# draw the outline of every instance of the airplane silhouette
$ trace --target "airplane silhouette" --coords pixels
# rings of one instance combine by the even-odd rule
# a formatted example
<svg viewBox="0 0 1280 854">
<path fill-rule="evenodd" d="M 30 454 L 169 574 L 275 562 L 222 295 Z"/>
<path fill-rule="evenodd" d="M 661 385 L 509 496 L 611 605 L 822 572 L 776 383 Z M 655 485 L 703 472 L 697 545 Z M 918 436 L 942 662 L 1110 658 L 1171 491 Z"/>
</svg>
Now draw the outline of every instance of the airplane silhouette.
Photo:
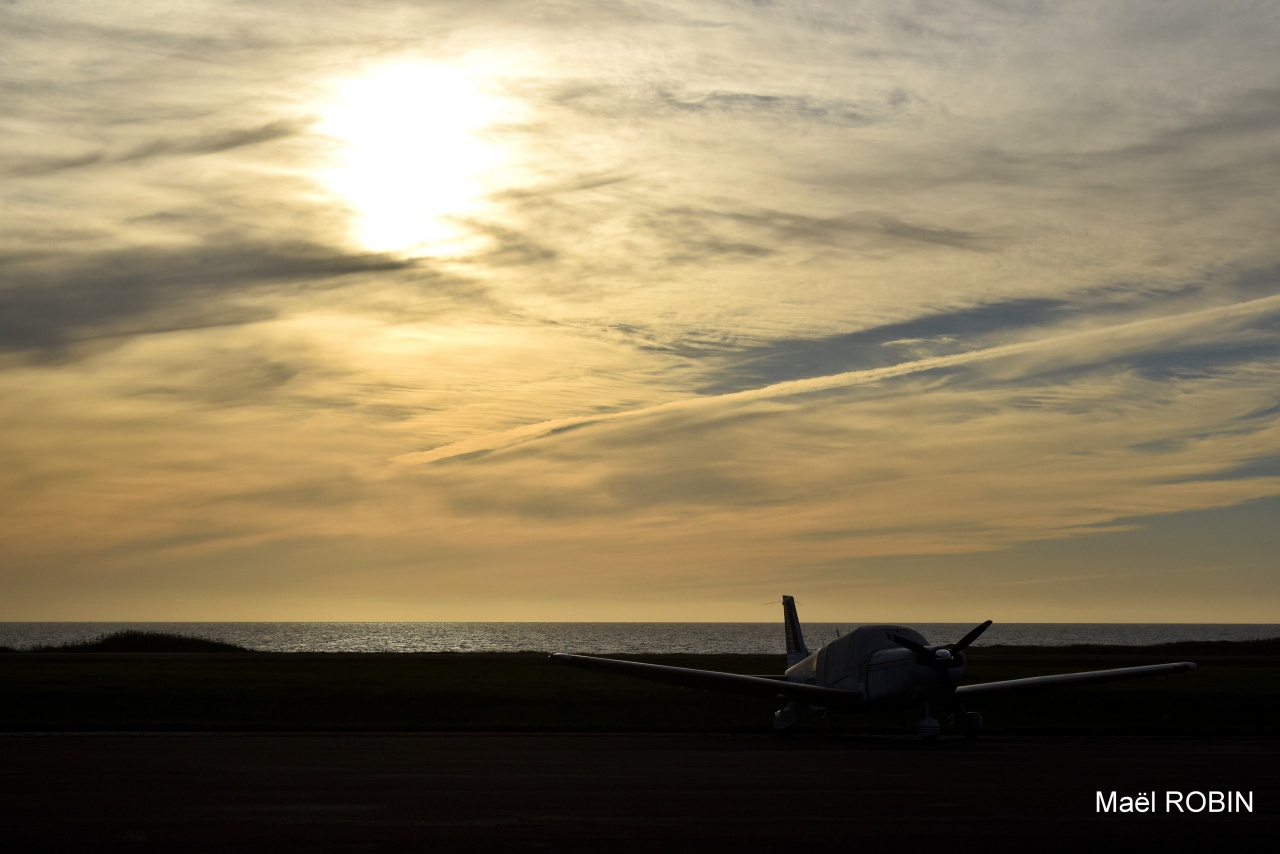
<svg viewBox="0 0 1280 854">
<path fill-rule="evenodd" d="M 937 737 L 941 726 L 929 713 L 930 704 L 949 713 L 958 731 L 974 737 L 982 730 L 982 716 L 965 708 L 969 699 L 1002 693 L 1113 681 L 1186 671 L 1196 668 L 1193 662 L 1177 662 L 962 685 L 967 649 L 993 622 L 989 620 L 976 627 L 955 643 L 931 645 L 920 633 L 908 628 L 884 625 L 858 627 L 812 653 L 806 647 L 793 596 L 782 597 L 788 666 L 783 676 L 754 676 L 563 653 L 550 654 L 550 660 L 558 664 L 699 689 L 782 699 L 787 704 L 774 714 L 774 728 L 782 732 L 796 725 L 800 706 L 846 711 L 905 704 L 924 709 L 916 731 L 923 737 Z"/>
</svg>

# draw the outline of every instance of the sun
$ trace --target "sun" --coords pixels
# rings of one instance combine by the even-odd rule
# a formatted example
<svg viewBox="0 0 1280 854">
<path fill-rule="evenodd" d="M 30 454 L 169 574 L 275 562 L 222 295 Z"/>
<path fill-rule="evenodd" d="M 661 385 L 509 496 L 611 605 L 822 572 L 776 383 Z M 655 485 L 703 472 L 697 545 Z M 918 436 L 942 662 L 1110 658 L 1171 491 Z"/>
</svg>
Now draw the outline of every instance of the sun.
<svg viewBox="0 0 1280 854">
<path fill-rule="evenodd" d="M 484 92 L 476 75 L 461 67 L 406 61 L 375 67 L 360 75 L 335 82 L 316 130 L 337 143 L 332 158 L 319 177 L 324 185 L 343 200 L 353 214 L 352 237 L 367 251 L 421 255 L 448 254 L 469 241 L 463 220 L 480 212 L 493 173 L 506 161 L 505 151 L 485 132 L 508 116 L 509 107 L 501 98 Z"/>
</svg>

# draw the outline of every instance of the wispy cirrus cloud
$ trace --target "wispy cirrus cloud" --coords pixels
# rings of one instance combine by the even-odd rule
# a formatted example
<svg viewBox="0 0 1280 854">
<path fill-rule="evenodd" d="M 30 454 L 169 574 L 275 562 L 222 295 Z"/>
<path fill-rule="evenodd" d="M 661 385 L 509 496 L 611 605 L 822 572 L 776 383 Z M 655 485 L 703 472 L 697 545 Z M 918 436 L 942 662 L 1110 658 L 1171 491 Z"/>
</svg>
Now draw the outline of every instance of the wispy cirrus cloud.
<svg viewBox="0 0 1280 854">
<path fill-rule="evenodd" d="M 26 163 L 17 163 L 9 167 L 7 173 L 11 177 L 42 175 L 107 164 L 121 164 L 157 157 L 212 154 L 280 139 L 296 134 L 302 125 L 298 123 L 280 121 L 253 128 L 216 132 L 190 138 L 156 139 L 117 151 L 100 150 L 86 154 L 58 159 L 36 159 Z"/>
<path fill-rule="evenodd" d="M 831 374 L 781 381 L 758 387 L 684 398 L 645 408 L 524 425 L 513 430 L 402 457 L 399 461 L 405 464 L 430 463 L 457 455 L 493 450 L 593 424 L 647 417 L 662 412 L 705 410 L 742 401 L 774 399 L 878 383 L 893 378 L 988 363 L 983 375 L 1002 381 L 1026 381 L 1067 370 L 1122 366 L 1133 357 L 1154 357 L 1163 351 L 1186 352 L 1189 347 L 1211 347 L 1222 341 L 1235 341 L 1252 327 L 1260 327 L 1253 343 L 1266 347 L 1270 356 L 1278 343 L 1273 325 L 1280 314 L 1280 295 L 1168 317 L 1147 318 L 1117 325 L 1097 327 L 1041 338 Z"/>
</svg>

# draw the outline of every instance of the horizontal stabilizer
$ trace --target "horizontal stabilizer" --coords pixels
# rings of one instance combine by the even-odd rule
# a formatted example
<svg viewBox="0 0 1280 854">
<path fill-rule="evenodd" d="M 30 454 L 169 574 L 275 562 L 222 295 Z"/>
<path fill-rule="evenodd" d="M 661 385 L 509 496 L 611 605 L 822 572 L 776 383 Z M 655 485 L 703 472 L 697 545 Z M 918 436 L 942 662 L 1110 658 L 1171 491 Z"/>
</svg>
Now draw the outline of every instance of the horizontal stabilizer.
<svg viewBox="0 0 1280 854">
<path fill-rule="evenodd" d="M 784 677 L 754 676 L 571 654 L 557 653 L 548 656 L 553 663 L 646 680 L 712 691 L 802 701 L 810 705 L 825 706 L 853 705 L 861 701 L 864 696 L 860 692 L 785 681 Z"/>
<path fill-rule="evenodd" d="M 963 685 L 955 689 L 955 697 L 967 699 L 972 696 L 1100 683 L 1167 674 L 1194 669 L 1196 665 L 1190 661 L 1172 663 L 1033 677 L 1003 681 Z"/>
</svg>

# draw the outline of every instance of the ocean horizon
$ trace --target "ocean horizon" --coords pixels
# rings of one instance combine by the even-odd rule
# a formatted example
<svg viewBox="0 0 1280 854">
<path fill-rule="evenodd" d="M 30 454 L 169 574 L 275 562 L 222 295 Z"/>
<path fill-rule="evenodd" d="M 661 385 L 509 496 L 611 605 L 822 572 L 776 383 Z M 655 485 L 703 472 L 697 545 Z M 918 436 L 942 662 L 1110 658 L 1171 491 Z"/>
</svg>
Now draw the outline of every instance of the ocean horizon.
<svg viewBox="0 0 1280 854">
<path fill-rule="evenodd" d="M 129 629 L 176 633 L 233 643 L 259 652 L 569 652 L 587 654 L 739 653 L 772 654 L 785 651 L 781 621 L 752 623 L 482 622 L 281 622 L 0 622 L 0 645 L 20 649 L 78 642 Z M 1280 624 L 1102 623 L 995 623 L 974 646 L 1009 645 L 1058 646 L 1076 644 L 1145 645 L 1183 641 L 1248 640 L 1280 637 Z M 974 623 L 902 623 L 923 633 L 933 644 L 959 640 Z M 804 637 L 814 649 L 862 623 L 806 623 Z"/>
</svg>

